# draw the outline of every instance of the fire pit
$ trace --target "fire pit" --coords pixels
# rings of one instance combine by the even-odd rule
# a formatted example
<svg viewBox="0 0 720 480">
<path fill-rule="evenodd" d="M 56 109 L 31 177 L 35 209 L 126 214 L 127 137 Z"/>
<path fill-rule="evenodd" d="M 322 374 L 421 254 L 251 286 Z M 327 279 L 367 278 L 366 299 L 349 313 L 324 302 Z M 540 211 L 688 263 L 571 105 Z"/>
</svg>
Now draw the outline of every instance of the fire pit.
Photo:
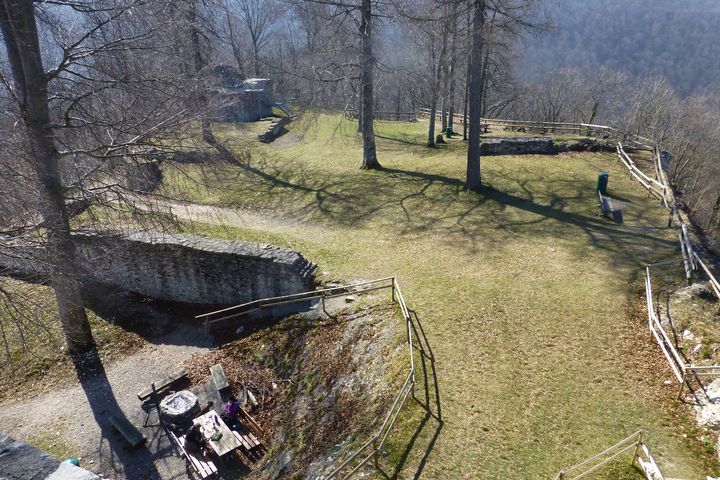
<svg viewBox="0 0 720 480">
<path fill-rule="evenodd" d="M 160 409 L 164 416 L 169 420 L 176 423 L 191 422 L 200 409 L 196 395 L 189 391 L 185 390 L 181 390 L 166 397 L 160 403 Z"/>
</svg>

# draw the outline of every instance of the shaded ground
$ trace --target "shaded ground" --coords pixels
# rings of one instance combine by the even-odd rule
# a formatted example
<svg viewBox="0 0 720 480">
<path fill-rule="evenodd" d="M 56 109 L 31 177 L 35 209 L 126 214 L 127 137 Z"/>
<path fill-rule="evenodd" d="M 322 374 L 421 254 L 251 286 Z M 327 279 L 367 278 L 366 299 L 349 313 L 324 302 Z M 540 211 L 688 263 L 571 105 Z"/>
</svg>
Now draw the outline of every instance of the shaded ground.
<svg viewBox="0 0 720 480">
<path fill-rule="evenodd" d="M 124 439 L 110 426 L 109 415 L 123 415 L 135 425 L 142 425 L 145 418 L 136 394 L 153 382 L 171 373 L 191 354 L 208 351 L 208 345 L 196 327 L 181 326 L 171 334 L 148 343 L 137 353 L 118 360 L 105 370 L 100 362 L 97 374 L 79 378 L 73 387 L 59 388 L 32 399 L 4 405 L 0 412 L 0 431 L 10 432 L 16 437 L 42 446 L 52 452 L 81 457 L 81 466 L 110 479 L 130 478 L 139 480 L 161 478 L 165 479 L 186 478 L 184 461 L 174 452 L 166 438 L 158 428 L 139 428 L 148 438 L 149 447 L 131 451 L 126 448 Z"/>
</svg>

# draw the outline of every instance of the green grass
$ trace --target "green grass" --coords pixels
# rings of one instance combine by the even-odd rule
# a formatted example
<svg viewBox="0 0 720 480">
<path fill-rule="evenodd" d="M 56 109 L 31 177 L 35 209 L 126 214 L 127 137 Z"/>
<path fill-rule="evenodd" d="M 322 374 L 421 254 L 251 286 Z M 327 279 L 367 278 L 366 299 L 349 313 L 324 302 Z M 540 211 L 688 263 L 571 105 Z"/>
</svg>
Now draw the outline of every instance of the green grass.
<svg viewBox="0 0 720 480">
<path fill-rule="evenodd" d="M 361 148 L 354 124 L 324 114 L 313 120 L 303 119 L 275 144 L 254 146 L 247 152 L 236 141 L 229 125 L 218 136 L 246 162 L 244 168 L 233 166 L 166 168 L 166 193 L 195 201 L 233 206 L 276 218 L 272 223 L 235 227 L 195 223 L 186 230 L 226 238 L 263 242 L 296 248 L 319 265 L 320 278 L 353 279 L 397 275 L 410 307 L 417 311 L 435 355 L 444 423 L 436 439 L 437 423 L 431 419 L 416 433 L 423 412 L 416 405 L 405 411 L 389 445 L 389 459 L 400 463 L 399 478 L 411 478 L 422 465 L 424 478 L 548 478 L 641 428 L 648 432 L 650 445 L 666 475 L 688 479 L 704 478 L 698 452 L 680 435 L 674 413 L 663 400 L 647 393 L 646 384 L 662 383 L 662 375 L 644 381 L 636 364 L 655 360 L 652 354 L 633 351 L 621 338 L 648 335 L 642 323 L 635 324 L 626 314 L 641 263 L 674 257 L 676 249 L 672 233 L 662 228 L 667 214 L 631 180 L 612 154 L 573 154 L 553 156 L 494 156 L 481 159 L 486 188 L 480 194 L 463 192 L 466 146 L 459 139 L 435 149 L 424 148 L 424 123 L 377 123 L 378 157 L 385 171 L 360 171 Z M 625 225 L 618 226 L 597 215 L 595 187 L 599 171 L 610 172 L 610 195 L 626 202 Z M 637 478 L 637 474 L 622 462 L 592 478 Z"/>
<path fill-rule="evenodd" d="M 0 343 L 0 402 L 21 398 L 62 386 L 76 379 L 73 363 L 66 351 L 60 322 L 57 313 L 54 293 L 50 287 L 6 279 L 1 279 L 0 287 L 7 295 L 0 296 L 0 328 L 2 333 Z M 88 310 L 88 317 L 99 352 L 105 360 L 134 351 L 142 344 L 139 337 L 105 321 Z"/>
<path fill-rule="evenodd" d="M 53 423 L 51 427 L 46 428 L 33 434 L 27 441 L 27 443 L 47 453 L 51 456 L 60 461 L 64 460 L 71 457 L 76 457 L 78 453 L 78 449 L 72 442 L 68 441 L 64 435 L 65 421 L 63 417 L 58 417 Z"/>
</svg>

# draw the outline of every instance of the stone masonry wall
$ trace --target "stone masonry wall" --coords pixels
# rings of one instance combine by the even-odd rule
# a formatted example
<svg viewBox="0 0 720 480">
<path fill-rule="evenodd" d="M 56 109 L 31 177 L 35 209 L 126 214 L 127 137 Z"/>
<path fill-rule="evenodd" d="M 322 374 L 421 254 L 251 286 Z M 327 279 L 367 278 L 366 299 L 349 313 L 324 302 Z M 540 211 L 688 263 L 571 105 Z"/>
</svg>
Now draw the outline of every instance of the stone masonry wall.
<svg viewBox="0 0 720 480">
<path fill-rule="evenodd" d="M 215 305 L 237 304 L 260 298 L 303 292 L 312 288 L 315 265 L 296 251 L 266 245 L 225 241 L 198 236 L 137 232 L 127 232 L 120 234 L 75 234 L 81 264 L 89 275 L 96 282 L 154 298 L 176 302 Z M 40 262 L 27 259 L 19 260 L 0 254 L 0 269 L 4 266 L 15 273 L 27 273 L 42 274 L 44 269 Z"/>
</svg>

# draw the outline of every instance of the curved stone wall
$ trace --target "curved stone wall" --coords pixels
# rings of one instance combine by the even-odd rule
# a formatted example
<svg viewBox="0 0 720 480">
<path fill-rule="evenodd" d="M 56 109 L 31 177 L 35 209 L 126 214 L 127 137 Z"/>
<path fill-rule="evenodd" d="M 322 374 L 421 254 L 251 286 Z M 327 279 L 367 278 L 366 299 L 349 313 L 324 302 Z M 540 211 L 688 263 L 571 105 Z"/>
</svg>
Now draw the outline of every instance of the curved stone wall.
<svg viewBox="0 0 720 480">
<path fill-rule="evenodd" d="M 133 292 L 149 297 L 175 302 L 209 305 L 226 305 L 242 303 L 250 300 L 307 291 L 313 287 L 315 265 L 297 252 L 288 249 L 252 243 L 226 241 L 190 235 L 164 234 L 131 231 L 113 234 L 75 234 L 79 260 L 91 281 Z M 46 269 L 26 250 L 22 261 L 0 254 L 0 264 L 15 274 L 42 275 Z"/>
</svg>

